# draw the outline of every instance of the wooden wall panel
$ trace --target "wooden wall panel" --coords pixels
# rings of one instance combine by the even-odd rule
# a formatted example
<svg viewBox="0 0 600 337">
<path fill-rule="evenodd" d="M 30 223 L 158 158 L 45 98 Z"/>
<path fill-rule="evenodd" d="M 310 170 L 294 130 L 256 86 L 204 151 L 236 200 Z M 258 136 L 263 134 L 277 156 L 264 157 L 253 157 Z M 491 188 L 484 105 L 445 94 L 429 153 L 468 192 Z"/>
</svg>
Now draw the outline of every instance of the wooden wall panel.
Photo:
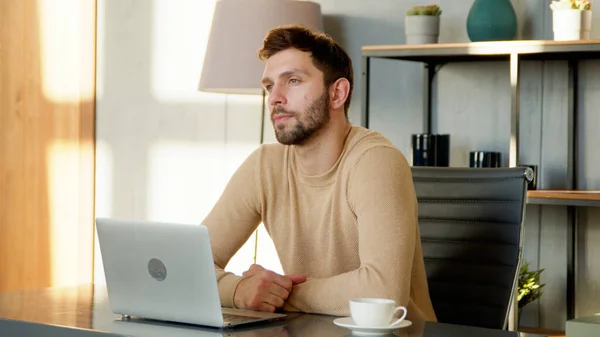
<svg viewBox="0 0 600 337">
<path fill-rule="evenodd" d="M 33 288 L 89 282 L 92 278 L 93 243 L 94 163 L 94 92 L 95 70 L 95 0 L 2 0 L 0 4 L 0 268 L 0 291 Z"/>
</svg>

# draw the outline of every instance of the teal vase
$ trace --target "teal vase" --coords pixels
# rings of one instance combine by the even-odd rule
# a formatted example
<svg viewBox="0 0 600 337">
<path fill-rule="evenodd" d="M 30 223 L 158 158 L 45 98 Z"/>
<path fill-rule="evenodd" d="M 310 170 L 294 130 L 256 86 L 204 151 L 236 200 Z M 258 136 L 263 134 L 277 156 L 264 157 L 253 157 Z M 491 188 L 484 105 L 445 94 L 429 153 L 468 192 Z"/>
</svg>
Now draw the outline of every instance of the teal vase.
<svg viewBox="0 0 600 337">
<path fill-rule="evenodd" d="M 491 41 L 512 40 L 515 38 L 517 30 L 517 18 L 513 7 L 509 0 L 475 0 L 469 12 L 467 20 L 467 32 L 470 40 L 474 42 L 483 41 Z"/>
</svg>

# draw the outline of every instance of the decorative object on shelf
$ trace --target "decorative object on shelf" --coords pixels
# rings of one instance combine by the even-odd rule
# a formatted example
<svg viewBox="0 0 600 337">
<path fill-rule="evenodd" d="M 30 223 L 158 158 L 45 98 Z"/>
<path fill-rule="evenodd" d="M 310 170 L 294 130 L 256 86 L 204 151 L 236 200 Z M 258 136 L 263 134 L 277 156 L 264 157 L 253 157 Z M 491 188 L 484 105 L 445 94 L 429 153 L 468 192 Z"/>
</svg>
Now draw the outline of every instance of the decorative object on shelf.
<svg viewBox="0 0 600 337">
<path fill-rule="evenodd" d="M 469 158 L 469 167 L 476 168 L 492 168 L 501 167 L 501 152 L 481 151 L 471 151 Z"/>
<path fill-rule="evenodd" d="M 428 6 L 415 6 L 406 11 L 405 22 L 405 28 L 406 44 L 425 44 L 438 43 L 440 26 L 440 16 L 442 11 L 438 5 L 430 5 Z"/>
<path fill-rule="evenodd" d="M 470 40 L 474 42 L 483 41 L 492 41 L 513 40 L 517 32 L 517 18 L 514 8 L 509 0 L 475 0 L 469 12 L 467 19 L 467 32 Z"/>
<path fill-rule="evenodd" d="M 529 264 L 524 258 L 521 263 L 519 274 L 518 285 L 518 303 L 519 317 L 523 307 L 541 297 L 543 293 L 542 289 L 546 284 L 540 284 L 540 279 L 542 272 L 546 269 L 542 269 L 535 271 L 529 271 Z"/>
<path fill-rule="evenodd" d="M 412 166 L 426 166 L 449 167 L 450 135 L 446 134 L 437 134 L 422 133 L 420 134 L 412 134 Z"/>
<path fill-rule="evenodd" d="M 557 0 L 551 2 L 550 6 L 552 13 L 554 40 L 576 40 L 589 39 L 592 22 L 592 2 L 585 0 Z"/>
</svg>

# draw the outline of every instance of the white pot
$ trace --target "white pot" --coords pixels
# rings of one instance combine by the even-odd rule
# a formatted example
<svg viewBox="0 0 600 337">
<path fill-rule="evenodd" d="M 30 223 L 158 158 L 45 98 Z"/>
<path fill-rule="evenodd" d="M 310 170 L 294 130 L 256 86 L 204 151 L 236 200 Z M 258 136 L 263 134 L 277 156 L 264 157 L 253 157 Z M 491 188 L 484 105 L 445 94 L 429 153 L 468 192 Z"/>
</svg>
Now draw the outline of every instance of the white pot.
<svg viewBox="0 0 600 337">
<path fill-rule="evenodd" d="M 405 16 L 405 28 L 406 44 L 423 44 L 438 43 L 440 22 L 440 16 L 430 16 L 418 15 L 412 16 Z"/>
<path fill-rule="evenodd" d="M 592 11 L 588 10 L 582 11 L 574 9 L 567 10 L 553 10 L 553 24 L 554 40 L 576 40 L 589 39 L 590 35 L 592 20 Z"/>
</svg>

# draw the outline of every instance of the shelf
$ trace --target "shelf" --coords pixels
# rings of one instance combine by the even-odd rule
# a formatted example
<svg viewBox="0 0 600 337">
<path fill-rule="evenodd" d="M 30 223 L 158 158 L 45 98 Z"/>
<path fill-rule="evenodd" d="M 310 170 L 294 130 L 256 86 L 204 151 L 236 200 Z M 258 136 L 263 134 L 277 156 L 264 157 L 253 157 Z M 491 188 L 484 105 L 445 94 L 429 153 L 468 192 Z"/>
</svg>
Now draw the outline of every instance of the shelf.
<svg viewBox="0 0 600 337">
<path fill-rule="evenodd" d="M 405 44 L 397 45 L 374 45 L 361 47 L 363 57 L 383 58 L 430 63 L 438 63 L 468 61 L 508 60 L 511 54 L 518 54 L 522 60 L 550 60 L 591 59 L 600 58 L 600 40 L 555 41 L 551 40 L 521 40 L 517 41 L 503 41 L 437 44 L 409 45 Z"/>
<path fill-rule="evenodd" d="M 600 190 L 532 190 L 527 193 L 527 204 L 552 205 L 574 206 L 595 207 L 600 207 Z"/>
</svg>

